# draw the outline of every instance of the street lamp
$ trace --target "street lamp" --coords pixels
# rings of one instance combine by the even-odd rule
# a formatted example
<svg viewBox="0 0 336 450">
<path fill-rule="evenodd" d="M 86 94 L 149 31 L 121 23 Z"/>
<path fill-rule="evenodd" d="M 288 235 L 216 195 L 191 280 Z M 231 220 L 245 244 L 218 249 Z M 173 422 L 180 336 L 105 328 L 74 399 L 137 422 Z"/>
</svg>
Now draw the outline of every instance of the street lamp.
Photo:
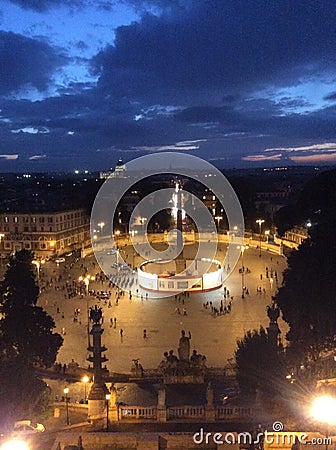
<svg viewBox="0 0 336 450">
<path fill-rule="evenodd" d="M 99 226 L 102 234 L 103 231 L 103 227 L 104 229 L 105 223 L 104 222 L 100 222 L 99 224 L 98 222 L 98 228 Z"/>
<path fill-rule="evenodd" d="M 242 291 L 241 298 L 245 299 L 245 288 L 244 275 L 245 271 L 244 264 L 244 253 L 247 248 L 248 250 L 248 245 L 243 245 L 236 247 L 241 250 L 241 264 L 242 282 Z"/>
<path fill-rule="evenodd" d="M 87 389 L 86 391 L 86 386 L 89 381 L 89 378 L 86 374 L 84 377 L 83 375 L 82 381 L 84 384 L 84 403 L 86 403 L 86 397 L 87 395 L 86 396 Z"/>
<path fill-rule="evenodd" d="M 5 236 L 5 235 L 4 233 L 0 233 L 0 252 L 1 250 L 1 244 L 2 240 Z M 1 265 L 1 269 L 2 267 L 2 253 L 0 253 Z"/>
<path fill-rule="evenodd" d="M 328 443 L 329 425 L 336 423 L 336 399 L 332 397 L 327 395 L 323 395 L 315 398 L 312 404 L 311 412 L 314 419 L 325 424 L 326 426 L 326 430 L 325 434 L 326 438 L 326 450 L 328 450 Z"/>
<path fill-rule="evenodd" d="M 68 392 L 69 394 L 69 388 L 67 387 L 65 387 L 63 393 L 64 391 L 65 396 L 66 408 L 66 425 L 68 425 L 70 424 L 69 419 L 69 409 L 68 405 L 69 401 Z"/>
<path fill-rule="evenodd" d="M 106 403 L 106 429 L 108 432 L 109 428 L 109 402 L 111 398 L 111 394 L 109 393 L 105 395 Z"/>
<path fill-rule="evenodd" d="M 261 256 L 261 230 L 262 224 L 266 221 L 262 219 L 257 219 L 256 222 L 257 223 L 259 224 L 259 240 L 260 244 L 259 249 L 260 247 L 259 256 L 260 258 Z"/>
<path fill-rule="evenodd" d="M 223 218 L 223 216 L 215 216 L 214 219 L 217 220 L 217 230 L 219 230 L 219 226 L 220 222 Z"/>
<path fill-rule="evenodd" d="M 88 346 L 90 346 L 89 329 L 89 285 L 90 281 L 94 281 L 95 280 L 95 276 L 88 275 L 87 274 L 85 278 L 81 276 L 79 277 L 79 281 L 84 283 L 85 284 L 86 300 L 87 320 L 87 332 L 88 342 Z"/>
</svg>

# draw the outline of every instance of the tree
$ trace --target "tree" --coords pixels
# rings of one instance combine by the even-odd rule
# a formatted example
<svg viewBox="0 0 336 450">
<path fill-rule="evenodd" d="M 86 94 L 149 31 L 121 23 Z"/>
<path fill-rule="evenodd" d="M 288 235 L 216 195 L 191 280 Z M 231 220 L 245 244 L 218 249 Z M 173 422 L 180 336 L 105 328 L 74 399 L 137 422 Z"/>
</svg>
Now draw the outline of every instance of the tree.
<svg viewBox="0 0 336 450">
<path fill-rule="evenodd" d="M 32 264 L 33 254 L 25 250 L 16 253 L 10 260 L 5 276 L 0 285 L 0 369 L 2 400 L 7 401 L 7 411 L 21 411 L 24 404 L 27 408 L 37 403 L 45 388 L 45 384 L 35 375 L 34 367 L 38 365 L 50 366 L 55 362 L 57 354 L 63 340 L 59 334 L 53 332 L 55 325 L 53 318 L 46 313 L 37 303 L 39 292 L 34 268 Z"/>
<path fill-rule="evenodd" d="M 253 394 L 258 390 L 266 392 L 272 391 L 277 389 L 281 390 L 281 383 L 284 378 L 285 370 L 283 352 L 281 347 L 274 345 L 274 341 L 269 338 L 267 333 L 263 327 L 258 330 L 248 331 L 242 340 L 237 340 L 237 349 L 235 352 L 235 358 L 237 370 L 237 380 L 241 390 L 245 394 Z"/>
<path fill-rule="evenodd" d="M 319 356 L 319 352 L 333 342 L 336 331 L 336 239 L 335 234 L 336 220 L 331 216 L 328 221 L 317 224 L 311 228 L 310 235 L 288 259 L 288 267 L 284 274 L 283 284 L 274 298 L 282 311 L 283 319 L 288 323 L 290 328 L 287 337 L 291 345 L 291 351 L 302 359 L 306 356 L 315 359 Z"/>
</svg>

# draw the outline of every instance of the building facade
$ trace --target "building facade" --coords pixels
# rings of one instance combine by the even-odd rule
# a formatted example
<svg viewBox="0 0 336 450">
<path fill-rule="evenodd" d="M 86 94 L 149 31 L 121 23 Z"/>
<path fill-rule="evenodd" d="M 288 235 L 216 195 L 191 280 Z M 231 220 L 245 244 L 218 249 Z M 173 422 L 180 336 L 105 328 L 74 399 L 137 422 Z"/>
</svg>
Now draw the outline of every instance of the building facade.
<svg viewBox="0 0 336 450">
<path fill-rule="evenodd" d="M 16 251 L 25 249 L 33 251 L 36 256 L 47 257 L 45 256 L 57 255 L 74 250 L 80 249 L 85 246 L 90 245 L 90 218 L 84 209 L 75 209 L 66 211 L 35 213 L 0 213 L 0 232 L 2 236 L 0 249 L 2 254 L 8 255 Z"/>
</svg>

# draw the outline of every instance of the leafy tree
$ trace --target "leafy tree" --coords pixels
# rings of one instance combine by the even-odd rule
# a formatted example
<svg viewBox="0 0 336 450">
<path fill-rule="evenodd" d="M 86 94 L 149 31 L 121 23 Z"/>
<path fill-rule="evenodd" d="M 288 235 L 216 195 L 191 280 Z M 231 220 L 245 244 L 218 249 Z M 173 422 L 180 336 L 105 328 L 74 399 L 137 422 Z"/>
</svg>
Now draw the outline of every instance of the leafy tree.
<svg viewBox="0 0 336 450">
<path fill-rule="evenodd" d="M 32 264 L 33 254 L 25 250 L 16 253 L 10 260 L 6 274 L 0 285 L 0 368 L 2 398 L 7 404 L 7 411 L 21 411 L 23 406 L 31 407 L 37 404 L 45 388 L 45 384 L 34 374 L 34 367 L 38 365 L 51 366 L 55 361 L 57 353 L 64 339 L 58 334 L 53 332 L 55 322 L 37 303 L 39 292 L 39 288 L 36 282 L 36 273 Z"/>
<path fill-rule="evenodd" d="M 316 359 L 320 351 L 333 342 L 336 331 L 336 243 L 335 231 L 336 220 L 332 220 L 314 225 L 310 231 L 310 235 L 288 259 L 288 267 L 284 274 L 283 284 L 274 298 L 282 311 L 283 319 L 288 323 L 290 328 L 287 337 L 291 345 L 291 350 L 294 355 Z"/>
<path fill-rule="evenodd" d="M 237 340 L 237 349 L 235 352 L 235 358 L 237 369 L 237 380 L 241 390 L 245 394 L 254 394 L 257 389 L 268 393 L 270 389 L 274 390 L 281 389 L 281 384 L 285 373 L 284 358 L 282 348 L 275 345 L 273 340 L 269 338 L 265 329 L 261 326 L 259 330 L 248 331 L 242 340 Z"/>
</svg>

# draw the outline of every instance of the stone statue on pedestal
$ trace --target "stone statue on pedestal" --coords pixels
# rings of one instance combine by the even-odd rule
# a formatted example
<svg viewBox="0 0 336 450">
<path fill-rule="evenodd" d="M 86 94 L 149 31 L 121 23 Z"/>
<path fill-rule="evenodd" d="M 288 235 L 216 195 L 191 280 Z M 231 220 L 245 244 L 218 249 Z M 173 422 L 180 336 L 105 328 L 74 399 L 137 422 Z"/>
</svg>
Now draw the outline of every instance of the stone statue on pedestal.
<svg viewBox="0 0 336 450">
<path fill-rule="evenodd" d="M 187 337 L 184 330 L 182 330 L 181 333 L 181 337 L 179 341 L 179 343 L 178 352 L 180 361 L 185 361 L 189 362 L 190 352 L 190 346 L 191 334 L 189 330 L 188 335 Z"/>
</svg>

